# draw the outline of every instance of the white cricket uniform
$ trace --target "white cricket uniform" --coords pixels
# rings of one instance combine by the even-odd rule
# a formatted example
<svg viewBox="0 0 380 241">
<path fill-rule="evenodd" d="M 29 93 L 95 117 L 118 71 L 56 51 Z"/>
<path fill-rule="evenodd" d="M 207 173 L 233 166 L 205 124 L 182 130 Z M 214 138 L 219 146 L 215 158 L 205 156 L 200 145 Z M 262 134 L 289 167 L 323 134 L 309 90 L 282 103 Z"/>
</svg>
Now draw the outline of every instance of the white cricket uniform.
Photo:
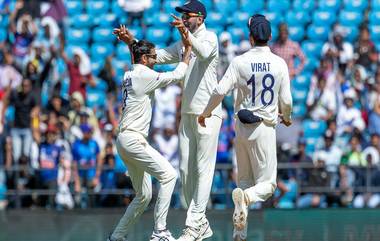
<svg viewBox="0 0 380 241">
<path fill-rule="evenodd" d="M 222 109 L 220 104 L 215 110 L 212 117 L 208 120 L 209 124 L 207 128 L 203 128 L 198 124 L 197 119 L 198 115 L 201 114 L 208 102 L 213 90 L 217 85 L 218 42 L 216 34 L 207 30 L 203 23 L 195 33 L 189 33 L 189 38 L 192 44 L 192 54 L 185 80 L 184 80 L 181 111 L 181 120 L 179 130 L 180 152 L 181 159 L 180 166 L 181 180 L 185 199 L 189 207 L 187 213 L 186 226 L 197 227 L 204 223 L 206 219 L 205 213 L 210 194 L 215 165 L 219 131 L 221 126 Z M 183 49 L 182 42 L 178 42 L 168 47 L 157 51 L 157 63 L 177 63 L 183 54 Z"/>
<path fill-rule="evenodd" d="M 284 119 L 288 121 L 291 119 L 292 99 L 290 89 L 290 83 L 287 66 L 284 60 L 270 51 L 269 47 L 256 47 L 240 56 L 234 58 L 221 81 L 215 89 L 209 103 L 204 112 L 207 116 L 229 91 L 237 88 L 237 93 L 235 101 L 235 113 L 242 109 L 247 109 L 252 111 L 256 115 L 263 118 L 264 121 L 256 124 L 244 124 L 236 117 L 236 140 L 235 145 L 237 158 L 238 180 L 238 186 L 242 188 L 248 196 L 251 203 L 259 201 L 264 201 L 272 195 L 276 187 L 277 162 L 276 151 L 276 142 L 275 125 L 277 124 L 278 112 L 278 105 L 280 105 Z"/>
<path fill-rule="evenodd" d="M 163 156 L 149 145 L 146 139 L 151 121 L 154 96 L 154 90 L 184 78 L 188 67 L 186 63 L 181 62 L 173 72 L 159 73 L 141 64 L 133 64 L 133 70 L 125 73 L 122 87 L 123 95 L 123 111 L 119 126 L 119 131 L 116 143 L 117 149 L 121 157 L 127 166 L 132 183 L 136 193 L 136 196 L 128 207 L 124 215 L 112 234 L 112 238 L 119 239 L 126 236 L 132 226 L 143 212 L 149 203 L 152 195 L 151 176 L 155 177 L 161 185 L 154 211 L 155 225 L 155 230 L 161 230 L 166 228 L 166 219 L 171 198 L 177 177 L 176 171 Z"/>
</svg>

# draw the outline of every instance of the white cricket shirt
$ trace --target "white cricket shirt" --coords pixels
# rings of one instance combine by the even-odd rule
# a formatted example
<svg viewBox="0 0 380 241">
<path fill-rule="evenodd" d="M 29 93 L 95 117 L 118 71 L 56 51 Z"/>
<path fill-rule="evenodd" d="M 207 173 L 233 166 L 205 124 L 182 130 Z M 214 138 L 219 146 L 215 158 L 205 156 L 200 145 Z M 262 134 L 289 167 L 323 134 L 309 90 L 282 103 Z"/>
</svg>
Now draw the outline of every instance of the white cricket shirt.
<svg viewBox="0 0 380 241">
<path fill-rule="evenodd" d="M 290 83 L 287 64 L 282 58 L 272 53 L 269 47 L 256 47 L 243 54 L 234 58 L 222 79 L 215 89 L 212 97 L 204 112 L 207 116 L 211 111 L 222 99 L 229 91 L 236 89 L 235 108 L 235 114 L 241 109 L 247 109 L 253 111 L 254 114 L 263 118 L 266 123 L 276 125 L 278 116 L 278 105 L 280 105 L 284 119 L 288 121 L 291 119 L 292 101 L 290 87 Z"/>
<path fill-rule="evenodd" d="M 184 62 L 180 62 L 174 71 L 161 73 L 155 71 L 141 64 L 134 64 L 131 71 L 125 72 L 122 88 L 123 103 L 122 110 L 122 115 L 119 124 L 119 132 L 126 130 L 135 131 L 140 133 L 147 138 L 152 115 L 152 109 L 154 102 L 154 91 L 158 88 L 165 86 L 169 84 L 184 79 L 188 65 Z"/>
</svg>

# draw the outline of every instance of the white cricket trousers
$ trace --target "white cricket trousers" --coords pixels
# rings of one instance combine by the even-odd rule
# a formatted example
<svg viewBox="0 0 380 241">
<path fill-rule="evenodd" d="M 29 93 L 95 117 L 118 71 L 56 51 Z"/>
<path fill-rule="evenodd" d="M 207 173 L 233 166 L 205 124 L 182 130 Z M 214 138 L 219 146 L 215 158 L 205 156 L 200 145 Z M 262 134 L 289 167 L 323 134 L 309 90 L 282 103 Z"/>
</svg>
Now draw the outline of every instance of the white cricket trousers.
<svg viewBox="0 0 380 241">
<path fill-rule="evenodd" d="M 236 123 L 236 138 L 235 145 L 237 161 L 237 168 L 238 186 L 243 189 L 246 195 L 248 196 L 250 203 L 267 200 L 274 192 L 276 187 L 277 163 L 276 136 L 275 127 L 264 122 L 256 124 L 243 124 L 237 118 Z"/>
<path fill-rule="evenodd" d="M 184 195 L 188 208 L 186 222 L 186 226 L 195 227 L 199 227 L 206 219 L 205 213 L 210 194 L 214 173 L 216 158 L 219 133 L 222 121 L 221 117 L 213 116 L 206 119 L 206 127 L 200 126 L 197 121 L 198 115 L 192 114 L 182 114 L 179 129 L 180 154 L 181 158 L 180 167 L 181 181 Z"/>
<path fill-rule="evenodd" d="M 132 182 L 136 195 L 128 207 L 125 213 L 119 222 L 112 235 L 112 238 L 119 239 L 124 237 L 129 233 L 130 229 L 147 207 L 152 197 L 152 185 L 151 176 L 153 176 L 160 182 L 160 188 L 157 199 L 154 212 L 155 230 L 161 230 L 166 229 L 166 220 L 171 198 L 177 178 L 177 173 L 167 160 L 157 151 L 150 146 L 146 140 L 140 133 L 129 131 L 122 131 L 117 137 L 116 146 L 119 154 L 128 168 L 128 172 Z"/>
</svg>

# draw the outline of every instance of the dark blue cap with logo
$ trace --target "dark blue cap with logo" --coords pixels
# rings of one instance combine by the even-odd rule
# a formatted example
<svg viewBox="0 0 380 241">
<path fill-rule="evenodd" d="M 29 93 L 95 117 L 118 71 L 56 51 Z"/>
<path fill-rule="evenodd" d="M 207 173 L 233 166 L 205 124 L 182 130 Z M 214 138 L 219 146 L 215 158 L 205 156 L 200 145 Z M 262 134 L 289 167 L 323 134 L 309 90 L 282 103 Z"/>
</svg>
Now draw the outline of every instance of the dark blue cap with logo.
<svg viewBox="0 0 380 241">
<path fill-rule="evenodd" d="M 174 9 L 178 12 L 183 13 L 195 13 L 199 15 L 199 16 L 203 16 L 205 19 L 207 15 L 207 12 L 205 6 L 200 1 L 196 0 L 191 0 L 187 2 L 182 6 L 177 7 Z"/>
<path fill-rule="evenodd" d="M 266 19 L 264 15 L 259 14 L 255 14 L 249 18 L 248 25 L 248 27 L 252 36 L 255 40 L 264 41 L 268 41 L 271 35 L 271 29 L 270 22 Z"/>
</svg>

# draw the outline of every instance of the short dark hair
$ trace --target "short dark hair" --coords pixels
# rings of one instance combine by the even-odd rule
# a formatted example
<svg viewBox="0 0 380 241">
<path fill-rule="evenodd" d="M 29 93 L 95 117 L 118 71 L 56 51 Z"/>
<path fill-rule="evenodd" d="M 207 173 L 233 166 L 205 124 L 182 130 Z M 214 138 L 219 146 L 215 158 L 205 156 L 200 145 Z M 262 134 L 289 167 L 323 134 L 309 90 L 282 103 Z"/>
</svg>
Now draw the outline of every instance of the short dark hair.
<svg viewBox="0 0 380 241">
<path fill-rule="evenodd" d="M 152 43 L 148 41 L 144 40 L 139 40 L 141 41 L 134 41 L 131 46 L 133 58 L 135 63 L 137 63 L 141 61 L 143 55 L 152 53 L 151 52 L 151 50 L 155 48 L 155 45 Z"/>
</svg>

